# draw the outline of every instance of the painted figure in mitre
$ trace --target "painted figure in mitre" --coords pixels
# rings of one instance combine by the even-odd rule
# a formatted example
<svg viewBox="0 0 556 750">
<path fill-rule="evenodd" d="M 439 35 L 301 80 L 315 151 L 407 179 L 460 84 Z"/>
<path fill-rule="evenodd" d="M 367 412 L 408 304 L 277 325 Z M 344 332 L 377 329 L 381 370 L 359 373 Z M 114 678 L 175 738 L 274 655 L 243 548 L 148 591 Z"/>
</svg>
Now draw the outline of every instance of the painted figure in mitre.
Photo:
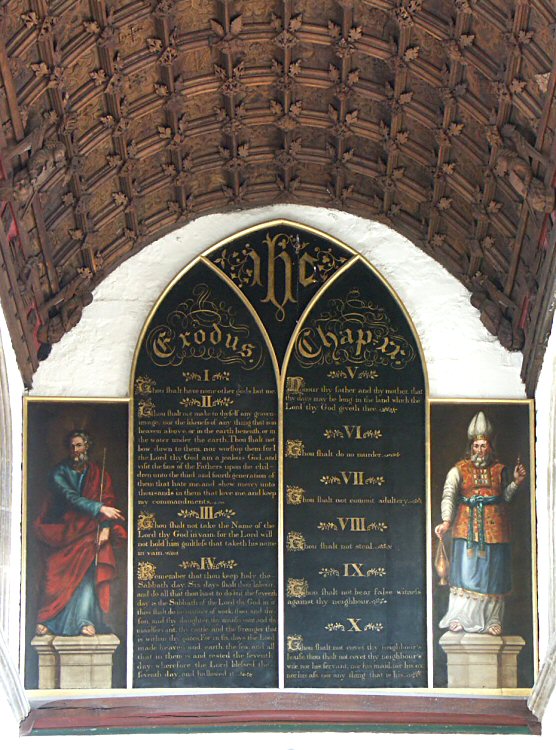
<svg viewBox="0 0 556 750">
<path fill-rule="evenodd" d="M 510 529 L 508 505 L 528 473 L 519 460 L 512 472 L 497 460 L 492 447 L 493 426 L 482 411 L 473 416 L 468 429 L 469 447 L 466 458 L 458 462 L 447 474 L 441 505 L 442 523 L 435 527 L 436 536 L 441 539 L 451 529 L 453 549 L 450 571 L 450 593 L 448 610 L 438 625 L 453 632 L 461 631 L 502 635 L 505 599 L 512 589 Z"/>
<path fill-rule="evenodd" d="M 115 576 L 115 558 L 113 545 L 125 540 L 126 532 L 122 524 L 124 516 L 117 507 L 111 478 L 108 472 L 89 458 L 93 440 L 87 432 L 80 430 L 68 434 L 66 441 L 69 457 L 55 467 L 49 477 L 49 493 L 41 513 L 35 523 L 36 536 L 44 544 L 45 558 L 41 596 L 36 629 L 37 635 L 94 636 L 111 631 L 103 619 L 110 609 L 110 585 Z"/>
</svg>

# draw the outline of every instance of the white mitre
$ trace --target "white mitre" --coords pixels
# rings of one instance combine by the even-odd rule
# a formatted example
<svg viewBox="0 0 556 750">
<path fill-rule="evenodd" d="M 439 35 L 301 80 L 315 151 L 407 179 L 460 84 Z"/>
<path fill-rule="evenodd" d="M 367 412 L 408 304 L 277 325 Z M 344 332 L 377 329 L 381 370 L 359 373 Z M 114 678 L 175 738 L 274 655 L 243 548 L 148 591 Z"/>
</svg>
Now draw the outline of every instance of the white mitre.
<svg viewBox="0 0 556 750">
<path fill-rule="evenodd" d="M 493 427 L 491 423 L 482 411 L 479 411 L 472 419 L 468 428 L 468 439 L 470 442 L 475 440 L 482 439 L 491 440 L 493 433 Z"/>
</svg>

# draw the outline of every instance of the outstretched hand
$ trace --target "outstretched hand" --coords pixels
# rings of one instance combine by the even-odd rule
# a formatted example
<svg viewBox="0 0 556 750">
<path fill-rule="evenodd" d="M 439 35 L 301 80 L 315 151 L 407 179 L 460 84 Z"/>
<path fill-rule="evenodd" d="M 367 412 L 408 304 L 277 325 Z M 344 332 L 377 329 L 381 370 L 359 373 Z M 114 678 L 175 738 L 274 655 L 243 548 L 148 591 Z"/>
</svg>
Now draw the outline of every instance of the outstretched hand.
<svg viewBox="0 0 556 750">
<path fill-rule="evenodd" d="M 105 519 L 114 521 L 119 520 L 125 520 L 123 515 L 119 509 L 108 506 L 103 505 L 101 508 L 101 514 Z"/>
</svg>

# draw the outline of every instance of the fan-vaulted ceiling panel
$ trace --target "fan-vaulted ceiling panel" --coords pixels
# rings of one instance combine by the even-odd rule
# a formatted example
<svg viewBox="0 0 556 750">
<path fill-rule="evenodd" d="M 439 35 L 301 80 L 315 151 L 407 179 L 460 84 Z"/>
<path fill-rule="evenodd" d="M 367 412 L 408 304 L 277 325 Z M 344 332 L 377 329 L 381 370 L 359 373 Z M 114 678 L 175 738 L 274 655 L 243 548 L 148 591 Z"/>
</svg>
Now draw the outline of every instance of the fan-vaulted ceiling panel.
<svg viewBox="0 0 556 750">
<path fill-rule="evenodd" d="M 334 207 L 389 224 L 435 258 L 470 289 L 485 326 L 509 349 L 525 349 L 524 377 L 534 384 L 553 307 L 552 231 L 555 110 L 554 5 L 546 0 L 115 0 L 3 0 L 0 63 L 3 83 L 0 194 L 2 208 L 0 290 L 22 372 L 27 382 L 52 344 L 77 323 L 94 287 L 122 261 L 158 237 L 203 213 L 288 201 Z"/>
</svg>

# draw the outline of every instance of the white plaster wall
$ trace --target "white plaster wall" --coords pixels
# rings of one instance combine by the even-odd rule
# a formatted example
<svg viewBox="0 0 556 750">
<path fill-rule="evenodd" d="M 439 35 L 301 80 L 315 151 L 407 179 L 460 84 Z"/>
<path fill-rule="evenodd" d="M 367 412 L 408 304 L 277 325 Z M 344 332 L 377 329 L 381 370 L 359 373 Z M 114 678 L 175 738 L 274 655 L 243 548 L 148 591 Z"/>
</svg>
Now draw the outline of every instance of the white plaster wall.
<svg viewBox="0 0 556 750">
<path fill-rule="evenodd" d="M 550 532 L 554 533 L 553 523 L 555 518 L 549 515 L 549 500 L 555 491 L 554 482 L 556 478 L 556 457 L 552 452 L 554 438 L 551 434 L 555 427 L 556 393 L 554 389 L 556 384 L 556 327 L 549 340 L 535 396 L 536 406 L 536 447 L 537 477 L 536 484 L 538 527 L 539 561 L 538 582 L 540 591 L 548 590 L 553 561 L 548 558 L 548 537 Z M 546 647 L 548 638 L 556 628 L 554 602 L 553 607 L 546 619 L 551 631 L 541 628 L 540 638 L 541 658 Z"/>
<path fill-rule="evenodd" d="M 93 304 L 86 308 L 79 324 L 54 346 L 49 358 L 41 364 L 33 380 L 32 396 L 127 396 L 133 353 L 144 322 L 154 304 L 169 282 L 199 253 L 236 232 L 270 219 L 283 218 L 297 221 L 329 233 L 365 255 L 392 286 L 405 304 L 420 337 L 428 367 L 430 393 L 431 397 L 478 397 L 521 398 L 526 394 L 520 379 L 521 355 L 505 351 L 496 338 L 488 334 L 480 322 L 478 312 L 469 303 L 469 293 L 450 274 L 411 243 L 388 227 L 335 210 L 289 205 L 278 205 L 272 207 L 204 217 L 154 243 L 116 269 L 95 291 Z"/>
<path fill-rule="evenodd" d="M 17 364 L 3 312 L 0 306 L 0 346 L 4 357 L 6 382 L 2 384 L 2 391 L 6 394 L 8 403 L 3 404 L 11 423 L 6 436 L 0 434 L 0 442 L 6 437 L 10 440 L 10 450 L 6 451 L 6 457 L 11 465 L 5 465 L 4 455 L 0 456 L 0 469 L 11 471 L 11 477 L 3 477 L 0 486 L 3 491 L 11 484 L 11 496 L 0 498 L 3 523 L 0 523 L 0 574 L 2 578 L 0 592 L 4 591 L 8 594 L 6 600 L 0 602 L 0 627 L 6 640 L 11 658 L 16 662 L 19 648 L 19 611 L 16 605 L 19 600 L 19 584 L 17 570 L 15 575 L 7 566 L 11 560 L 19 560 L 21 553 L 21 474 L 22 452 L 22 406 L 23 382 Z"/>
<path fill-rule="evenodd" d="M 0 639 L 0 725 L 2 729 L 2 742 L 4 747 L 10 747 L 10 738 L 15 736 L 16 716 L 19 721 L 28 713 L 29 705 L 18 676 L 19 634 L 20 617 L 19 602 L 19 586 L 21 551 L 21 497 L 22 409 L 23 382 L 17 366 L 15 354 L 10 339 L 2 308 L 0 306 L 0 357 L 2 361 L 0 368 L 0 397 L 3 401 L 0 422 Z"/>
<path fill-rule="evenodd" d="M 537 511 L 538 573 L 539 608 L 539 649 L 541 666 L 548 659 L 552 661 L 554 671 L 556 668 L 556 655 L 554 651 L 556 638 L 556 598 L 554 594 L 556 586 L 555 553 L 556 528 L 556 352 L 556 325 L 553 325 L 535 395 L 536 405 L 536 467 L 537 471 L 536 486 Z M 544 721 L 552 722 L 556 732 L 556 695 L 552 694 Z M 543 675 L 543 688 L 550 689 L 556 680 L 556 674 L 552 676 Z M 546 701 L 546 695 L 540 695 L 536 701 L 535 710 L 542 709 Z M 551 601 L 544 593 L 551 590 L 553 594 Z"/>
</svg>

